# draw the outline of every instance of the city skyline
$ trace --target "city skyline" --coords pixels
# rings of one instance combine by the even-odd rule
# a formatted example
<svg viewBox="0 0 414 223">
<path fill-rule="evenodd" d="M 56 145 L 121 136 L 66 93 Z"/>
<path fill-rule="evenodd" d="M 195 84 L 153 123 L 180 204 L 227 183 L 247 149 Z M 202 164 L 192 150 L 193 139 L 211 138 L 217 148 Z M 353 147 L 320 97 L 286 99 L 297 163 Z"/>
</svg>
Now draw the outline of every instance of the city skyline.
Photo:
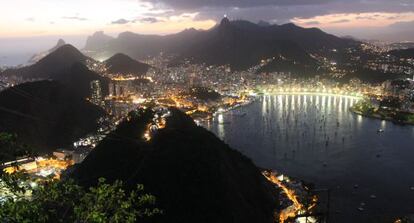
<svg viewBox="0 0 414 223">
<path fill-rule="evenodd" d="M 414 223 L 414 149 L 414 0 L 39 0 L 3 0 L 0 10 L 0 222 L 59 222 L 262 223 L 333 223 Z"/>
</svg>

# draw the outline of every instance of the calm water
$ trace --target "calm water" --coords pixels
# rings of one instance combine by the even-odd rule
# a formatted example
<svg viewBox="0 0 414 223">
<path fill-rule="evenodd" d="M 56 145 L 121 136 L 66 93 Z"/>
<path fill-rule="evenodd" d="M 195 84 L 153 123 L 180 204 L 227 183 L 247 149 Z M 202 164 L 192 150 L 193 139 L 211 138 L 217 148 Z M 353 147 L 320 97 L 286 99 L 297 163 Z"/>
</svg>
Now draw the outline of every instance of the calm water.
<svg viewBox="0 0 414 223">
<path fill-rule="evenodd" d="M 414 126 L 399 126 L 389 122 L 366 118 L 350 113 L 347 109 L 355 103 L 356 99 L 332 96 L 298 95 L 276 95 L 272 96 L 264 96 L 255 102 L 245 107 L 218 116 L 206 126 L 233 147 L 248 156 L 260 167 L 274 169 L 283 174 L 312 183 L 318 188 L 331 190 L 329 222 L 390 222 L 397 216 L 403 216 L 414 213 L 414 185 Z M 376 133 L 379 128 L 386 130 L 382 133 Z M 357 210 L 361 206 L 363 210 Z"/>
</svg>

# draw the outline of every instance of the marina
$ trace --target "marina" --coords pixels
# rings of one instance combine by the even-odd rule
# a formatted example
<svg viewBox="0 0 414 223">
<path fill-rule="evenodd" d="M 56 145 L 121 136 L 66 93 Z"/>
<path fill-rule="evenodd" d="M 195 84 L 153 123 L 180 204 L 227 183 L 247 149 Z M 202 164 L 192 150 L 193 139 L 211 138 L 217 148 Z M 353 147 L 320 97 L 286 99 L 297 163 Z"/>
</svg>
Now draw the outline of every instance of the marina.
<svg viewBox="0 0 414 223">
<path fill-rule="evenodd" d="M 261 96 L 254 103 L 225 113 L 217 114 L 211 122 L 205 126 L 214 132 L 227 143 L 253 160 L 259 167 L 276 170 L 291 177 L 315 184 L 315 188 L 328 188 L 331 192 L 329 216 L 330 222 L 350 222 L 350 218 L 355 219 L 351 222 L 391 222 L 400 217 L 410 214 L 414 205 L 414 193 L 410 189 L 414 184 L 413 162 L 414 154 L 413 146 L 414 136 L 414 127 L 397 125 L 390 122 L 367 118 L 350 112 L 349 108 L 357 102 L 357 98 L 323 95 L 278 94 Z M 239 114 L 247 113 L 246 118 L 232 113 Z M 223 125 L 219 122 L 229 124 Z"/>
</svg>

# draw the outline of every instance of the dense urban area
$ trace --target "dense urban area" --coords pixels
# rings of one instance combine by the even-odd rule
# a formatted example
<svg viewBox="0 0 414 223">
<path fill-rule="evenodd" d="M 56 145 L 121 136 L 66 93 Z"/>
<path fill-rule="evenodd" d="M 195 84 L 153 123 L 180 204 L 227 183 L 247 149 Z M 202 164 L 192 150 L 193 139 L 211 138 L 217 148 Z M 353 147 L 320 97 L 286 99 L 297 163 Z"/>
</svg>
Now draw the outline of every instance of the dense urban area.
<svg viewBox="0 0 414 223">
<path fill-rule="evenodd" d="M 358 42 L 356 46 L 320 52 L 315 51 L 310 54 L 312 64 L 286 57 L 282 55 L 262 59 L 259 63 L 244 69 L 227 64 L 210 64 L 187 59 L 177 62 L 175 55 L 163 52 L 143 58 L 139 62 L 122 53 L 110 58 L 93 57 L 94 54 L 85 50 L 84 54 L 89 55 L 84 64 L 90 72 L 96 72 L 100 78 L 88 80 L 87 100 L 104 110 L 105 114 L 97 119 L 98 128 L 70 144 L 55 148 L 50 152 L 40 154 L 35 157 L 20 157 L 16 160 L 10 160 L 2 164 L 3 170 L 8 173 L 24 171 L 30 174 L 30 184 L 34 185 L 38 182 L 52 178 L 59 179 L 70 171 L 73 166 L 82 162 L 95 147 L 117 127 L 133 111 L 150 108 L 156 113 L 141 136 L 146 141 L 150 141 L 155 134 L 166 126 L 166 120 L 170 113 L 169 108 L 176 107 L 186 114 L 192 117 L 199 126 L 204 126 L 211 122 L 217 122 L 222 125 L 221 120 L 214 119 L 217 115 L 254 102 L 261 95 L 307 94 L 312 95 L 335 95 L 355 98 L 359 101 L 349 109 L 355 114 L 372 118 L 386 120 L 403 125 L 414 125 L 414 57 L 397 54 L 404 49 L 407 43 Z M 285 194 L 283 211 L 277 215 L 279 222 L 287 222 L 292 217 L 301 216 L 301 222 L 316 222 L 311 213 L 315 211 L 318 201 L 317 196 L 308 191 L 304 184 L 274 172 L 263 170 L 263 175 Z M 19 75 L 19 71 L 11 75 L 0 75 L 0 93 L 12 89 L 21 95 L 31 97 L 23 91 L 15 86 L 49 79 L 35 76 L 28 77 Z M 128 70 L 116 69 L 116 63 L 108 63 L 119 59 L 126 63 L 141 63 L 142 67 L 139 71 L 132 69 Z M 1 67 L 0 72 L 7 72 L 21 67 Z M 35 64 L 47 59 L 49 55 L 42 55 Z M 68 46 L 61 43 L 62 47 L 48 53 L 52 54 Z M 0 192 L 0 200 L 8 194 L 6 190 Z M 6 110 L 0 105 L 1 110 Z"/>
</svg>

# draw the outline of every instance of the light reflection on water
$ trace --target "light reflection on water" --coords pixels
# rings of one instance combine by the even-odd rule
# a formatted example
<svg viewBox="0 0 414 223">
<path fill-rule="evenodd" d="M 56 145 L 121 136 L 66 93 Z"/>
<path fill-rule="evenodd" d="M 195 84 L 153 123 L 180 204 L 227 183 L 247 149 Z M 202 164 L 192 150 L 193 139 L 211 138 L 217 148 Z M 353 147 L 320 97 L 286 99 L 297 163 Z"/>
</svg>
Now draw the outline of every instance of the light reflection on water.
<svg viewBox="0 0 414 223">
<path fill-rule="evenodd" d="M 262 97 L 254 103 L 217 117 L 220 122 L 213 122 L 210 129 L 234 148 L 239 150 L 254 161 L 259 166 L 276 170 L 287 175 L 316 184 L 318 188 L 328 188 L 332 189 L 331 210 L 331 222 L 337 222 L 371 222 L 389 222 L 396 216 L 403 215 L 414 212 L 414 191 L 409 190 L 414 184 L 414 126 L 399 126 L 389 122 L 371 119 L 350 113 L 349 109 L 357 100 L 348 97 L 313 95 L 275 95 Z M 361 202 L 365 203 L 364 211 L 357 210 Z M 386 130 L 384 133 L 376 133 L 379 128 Z M 371 199 L 370 195 L 375 195 L 377 199 Z M 358 189 L 353 188 L 358 183 Z M 246 112 L 245 116 L 238 115 Z"/>
<path fill-rule="evenodd" d="M 218 117 L 218 121 L 217 132 L 219 138 L 224 139 L 225 139 L 225 134 L 224 123 L 225 125 L 223 115 L 221 112 L 217 117 Z"/>
</svg>

